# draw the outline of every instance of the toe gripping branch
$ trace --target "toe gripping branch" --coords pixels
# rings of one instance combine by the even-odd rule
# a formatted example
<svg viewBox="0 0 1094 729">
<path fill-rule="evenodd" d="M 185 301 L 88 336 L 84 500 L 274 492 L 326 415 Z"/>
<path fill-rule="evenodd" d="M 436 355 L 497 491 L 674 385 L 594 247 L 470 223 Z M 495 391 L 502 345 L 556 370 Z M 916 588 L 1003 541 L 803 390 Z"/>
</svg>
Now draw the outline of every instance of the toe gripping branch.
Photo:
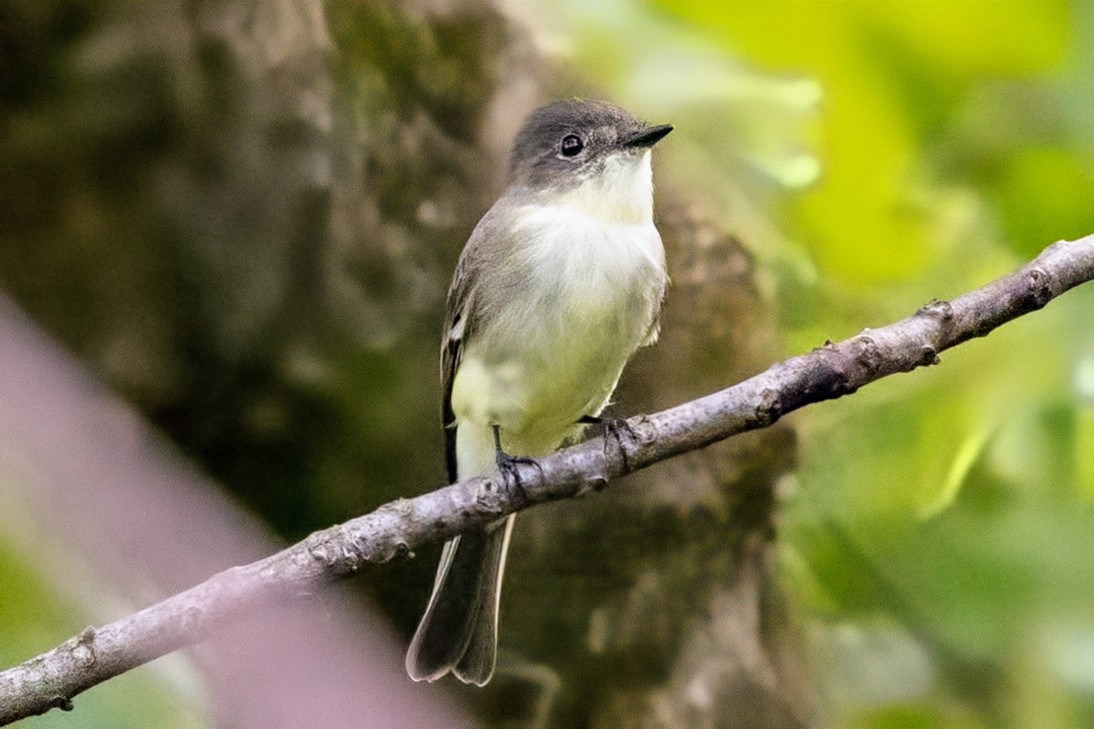
<svg viewBox="0 0 1094 729">
<path fill-rule="evenodd" d="M 513 456 L 504 452 L 501 446 L 499 425 L 492 425 L 495 448 L 495 456 L 497 468 L 503 479 L 503 486 L 508 491 L 513 489 L 524 503 L 528 502 L 527 494 L 523 486 L 519 471 L 519 465 L 527 465 L 535 467 L 542 478 L 542 470 L 537 461 L 529 457 Z"/>
<path fill-rule="evenodd" d="M 624 472 L 631 472 L 626 445 L 624 441 L 624 436 L 633 443 L 638 442 L 638 434 L 625 418 L 602 418 L 597 416 L 585 415 L 580 418 L 578 422 L 584 424 L 598 425 L 603 428 L 604 436 L 604 454 L 606 459 L 610 458 L 609 447 L 609 441 L 614 441 L 621 460 Z"/>
</svg>

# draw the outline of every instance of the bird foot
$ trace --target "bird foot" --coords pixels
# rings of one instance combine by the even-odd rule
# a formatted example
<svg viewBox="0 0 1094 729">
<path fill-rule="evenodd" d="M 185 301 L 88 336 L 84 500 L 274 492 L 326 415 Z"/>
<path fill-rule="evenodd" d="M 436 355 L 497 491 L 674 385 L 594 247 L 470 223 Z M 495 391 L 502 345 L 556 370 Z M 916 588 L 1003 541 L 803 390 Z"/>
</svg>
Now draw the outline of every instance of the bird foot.
<svg viewBox="0 0 1094 729">
<path fill-rule="evenodd" d="M 624 441 L 624 436 L 632 443 L 638 442 L 638 434 L 625 418 L 603 418 L 596 416 L 585 415 L 578 422 L 602 426 L 604 438 L 604 449 L 605 459 L 610 456 L 608 449 L 610 440 L 614 441 L 619 453 L 625 471 L 630 471 L 630 467 L 627 452 L 627 447 Z"/>
<path fill-rule="evenodd" d="M 502 476 L 503 486 L 507 491 L 514 490 L 523 502 L 527 502 L 527 494 L 524 488 L 520 474 L 519 466 L 524 465 L 535 467 L 542 477 L 542 469 L 536 460 L 532 458 L 507 454 L 501 449 L 500 436 L 498 426 L 494 426 L 495 458 L 497 469 Z"/>
</svg>

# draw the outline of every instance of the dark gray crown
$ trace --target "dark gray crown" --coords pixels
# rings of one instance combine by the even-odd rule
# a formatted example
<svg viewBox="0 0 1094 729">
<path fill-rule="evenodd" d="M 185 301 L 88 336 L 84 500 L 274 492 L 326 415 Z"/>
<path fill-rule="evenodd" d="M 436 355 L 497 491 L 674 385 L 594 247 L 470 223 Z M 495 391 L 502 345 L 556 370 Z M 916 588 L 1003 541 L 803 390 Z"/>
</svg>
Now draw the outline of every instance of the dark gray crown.
<svg viewBox="0 0 1094 729">
<path fill-rule="evenodd" d="M 636 119 L 624 109 L 606 102 L 571 99 L 552 103 L 533 112 L 525 122 L 516 140 L 510 162 L 509 182 L 537 188 L 565 186 L 576 183 L 602 165 L 605 158 L 614 152 L 647 148 L 671 130 L 670 126 L 653 127 Z M 563 140 L 571 136 L 579 139 L 582 149 L 578 154 L 569 157 L 563 153 Z"/>
</svg>

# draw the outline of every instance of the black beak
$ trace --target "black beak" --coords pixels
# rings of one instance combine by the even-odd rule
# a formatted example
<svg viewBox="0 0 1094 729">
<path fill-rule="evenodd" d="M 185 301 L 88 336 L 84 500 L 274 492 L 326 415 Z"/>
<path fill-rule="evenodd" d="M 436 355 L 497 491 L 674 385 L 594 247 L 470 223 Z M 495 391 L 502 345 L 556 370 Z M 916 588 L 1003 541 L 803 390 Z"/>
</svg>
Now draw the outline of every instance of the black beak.
<svg viewBox="0 0 1094 729">
<path fill-rule="evenodd" d="M 673 126 L 668 124 L 644 128 L 630 138 L 623 141 L 623 146 L 627 148 L 649 148 L 673 130 Z"/>
</svg>

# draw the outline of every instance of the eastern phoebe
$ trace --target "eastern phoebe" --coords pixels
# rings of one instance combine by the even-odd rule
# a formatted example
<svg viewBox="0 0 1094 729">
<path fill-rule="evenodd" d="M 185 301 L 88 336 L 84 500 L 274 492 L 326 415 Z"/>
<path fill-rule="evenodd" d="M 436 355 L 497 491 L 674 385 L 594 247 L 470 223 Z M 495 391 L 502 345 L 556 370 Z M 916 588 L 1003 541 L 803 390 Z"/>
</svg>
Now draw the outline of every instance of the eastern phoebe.
<svg viewBox="0 0 1094 729">
<path fill-rule="evenodd" d="M 670 125 L 653 126 L 640 122 L 620 107 L 601 102 L 573 100 L 553 103 L 531 114 L 515 141 L 505 191 L 476 226 L 460 257 L 448 295 L 441 354 L 441 368 L 448 477 L 452 482 L 494 474 L 517 458 L 544 456 L 579 434 L 604 409 L 631 354 L 657 339 L 659 313 L 667 281 L 663 246 L 653 220 L 651 147 L 673 129 Z M 450 671 L 463 682 L 485 685 L 493 675 L 496 657 L 497 615 L 504 564 L 514 516 L 463 534 L 445 544 L 429 603 L 408 650 L 405 666 L 412 679 L 434 681 Z"/>
</svg>

